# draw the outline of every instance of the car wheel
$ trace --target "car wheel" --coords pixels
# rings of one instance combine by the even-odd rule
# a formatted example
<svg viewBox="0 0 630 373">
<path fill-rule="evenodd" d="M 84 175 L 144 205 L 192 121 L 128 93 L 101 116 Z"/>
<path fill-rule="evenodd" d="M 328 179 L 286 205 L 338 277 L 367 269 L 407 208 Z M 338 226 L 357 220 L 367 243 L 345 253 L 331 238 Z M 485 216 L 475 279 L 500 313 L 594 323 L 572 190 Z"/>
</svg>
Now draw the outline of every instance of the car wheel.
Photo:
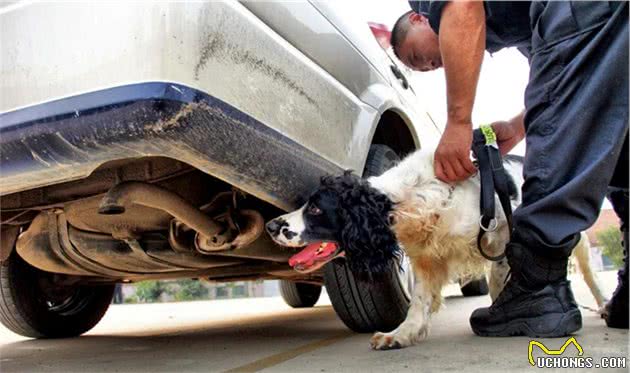
<svg viewBox="0 0 630 373">
<path fill-rule="evenodd" d="M 305 308 L 314 306 L 319 298 L 322 290 L 321 286 L 312 284 L 295 282 L 287 280 L 280 280 L 280 293 L 286 304 L 294 308 Z"/>
<path fill-rule="evenodd" d="M 484 277 L 480 279 L 475 279 L 460 286 L 462 293 L 465 297 L 487 295 L 489 292 L 488 284 L 484 275 Z"/>
<path fill-rule="evenodd" d="M 408 259 L 404 257 L 402 263 L 393 267 L 391 273 L 383 278 L 378 284 L 367 284 L 356 279 L 345 260 L 337 260 L 327 264 L 324 271 L 325 285 L 332 304 L 337 314 L 347 327 L 356 332 L 390 331 L 397 327 L 405 318 L 409 305 L 414 276 Z M 371 146 L 364 171 L 364 177 L 379 175 L 396 164 L 400 159 L 392 149 L 384 145 L 376 144 Z"/>
<path fill-rule="evenodd" d="M 37 338 L 60 338 L 77 336 L 89 330 L 97 324 L 106 312 L 112 299 L 115 286 L 111 285 L 88 286 L 72 285 L 59 285 L 53 281 L 54 274 L 42 271 L 28 264 L 14 251 L 0 266 L 0 321 L 6 327 L 12 331 L 23 336 Z"/>
</svg>

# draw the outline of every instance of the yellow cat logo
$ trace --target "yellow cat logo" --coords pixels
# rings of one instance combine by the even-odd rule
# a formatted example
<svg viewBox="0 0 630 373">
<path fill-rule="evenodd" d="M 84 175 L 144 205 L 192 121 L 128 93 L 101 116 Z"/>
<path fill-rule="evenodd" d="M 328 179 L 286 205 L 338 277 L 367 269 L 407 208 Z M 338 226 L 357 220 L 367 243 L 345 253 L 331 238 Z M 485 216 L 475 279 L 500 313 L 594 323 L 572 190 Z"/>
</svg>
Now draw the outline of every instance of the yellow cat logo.
<svg viewBox="0 0 630 373">
<path fill-rule="evenodd" d="M 556 350 L 549 350 L 545 345 L 540 342 L 533 340 L 529 341 L 528 353 L 529 361 L 532 366 L 535 366 L 535 364 L 532 352 L 533 352 L 533 346 L 538 346 L 545 354 L 550 355 L 560 355 L 564 353 L 569 344 L 573 343 L 573 345 L 577 348 L 578 352 L 578 356 L 582 356 L 584 352 L 582 348 L 575 338 L 576 337 L 571 337 L 566 341 L 560 349 Z"/>
</svg>

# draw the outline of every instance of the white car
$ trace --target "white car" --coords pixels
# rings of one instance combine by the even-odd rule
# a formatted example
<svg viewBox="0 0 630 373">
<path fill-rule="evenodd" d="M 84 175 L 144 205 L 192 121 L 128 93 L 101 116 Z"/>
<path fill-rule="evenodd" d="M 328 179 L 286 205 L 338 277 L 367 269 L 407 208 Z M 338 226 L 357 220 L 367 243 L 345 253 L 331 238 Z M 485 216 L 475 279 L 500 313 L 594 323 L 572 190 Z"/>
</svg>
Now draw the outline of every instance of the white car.
<svg viewBox="0 0 630 373">
<path fill-rule="evenodd" d="M 115 283 L 174 278 L 203 278 L 215 281 L 281 279 L 284 300 L 296 307 L 314 305 L 324 282 L 338 316 L 354 331 L 392 330 L 405 317 L 410 277 L 404 266 L 378 288 L 368 288 L 355 280 L 343 262 L 332 263 L 321 272 L 305 276 L 290 269 L 286 261 L 295 251 L 274 245 L 262 231 L 264 221 L 297 207 L 324 175 L 352 169 L 367 176 L 384 171 L 404 155 L 439 138 L 439 130 L 429 119 L 394 60 L 380 47 L 366 22 L 338 8 L 335 2 L 131 2 L 123 5 L 109 2 L 13 2 L 0 5 L 1 80 L 0 103 L 1 286 L 0 321 L 14 332 L 31 337 L 62 337 L 78 335 L 95 326 L 109 305 Z"/>
</svg>

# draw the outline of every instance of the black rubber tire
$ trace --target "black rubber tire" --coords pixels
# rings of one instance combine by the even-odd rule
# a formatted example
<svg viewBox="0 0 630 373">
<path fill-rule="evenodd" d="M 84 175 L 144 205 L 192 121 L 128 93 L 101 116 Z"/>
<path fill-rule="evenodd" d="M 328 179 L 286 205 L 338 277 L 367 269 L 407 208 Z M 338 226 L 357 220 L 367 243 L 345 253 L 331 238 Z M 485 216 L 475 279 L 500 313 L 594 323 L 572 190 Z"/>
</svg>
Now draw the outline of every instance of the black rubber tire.
<svg viewBox="0 0 630 373">
<path fill-rule="evenodd" d="M 287 280 L 280 280 L 280 293 L 286 304 L 294 308 L 304 308 L 313 307 L 319 299 L 322 290 L 322 286 L 312 284 L 295 282 Z"/>
<path fill-rule="evenodd" d="M 480 296 L 489 294 L 489 289 L 486 277 L 483 278 L 470 281 L 460 288 L 464 297 Z"/>
<path fill-rule="evenodd" d="M 71 294 L 63 304 L 57 306 L 57 310 L 52 309 L 46 302 L 50 300 L 40 286 L 42 278 L 50 278 L 51 274 L 37 269 L 28 264 L 14 251 L 10 256 L 0 267 L 0 322 L 10 330 L 22 336 L 36 338 L 60 338 L 77 336 L 89 330 L 97 324 L 103 316 L 111 303 L 115 285 L 77 286 L 66 292 Z"/>
<path fill-rule="evenodd" d="M 356 280 L 345 261 L 341 259 L 327 264 L 324 269 L 325 286 L 334 309 L 339 317 L 347 327 L 354 331 L 363 333 L 379 331 L 387 332 L 396 328 L 405 318 L 409 305 L 410 300 L 395 272 L 397 268 L 392 268 L 391 274 L 383 279 L 381 283 L 370 285 Z M 379 175 L 396 164 L 400 159 L 392 149 L 384 145 L 376 144 L 371 146 L 364 171 L 363 177 Z"/>
</svg>

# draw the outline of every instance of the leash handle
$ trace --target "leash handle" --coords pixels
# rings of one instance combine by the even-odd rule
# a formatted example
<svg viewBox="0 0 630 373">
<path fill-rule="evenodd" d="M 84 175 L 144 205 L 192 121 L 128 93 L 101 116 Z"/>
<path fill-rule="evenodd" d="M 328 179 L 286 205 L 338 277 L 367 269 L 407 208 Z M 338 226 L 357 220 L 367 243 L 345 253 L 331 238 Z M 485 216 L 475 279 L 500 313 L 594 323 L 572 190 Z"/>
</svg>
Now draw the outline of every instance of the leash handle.
<svg viewBox="0 0 630 373">
<path fill-rule="evenodd" d="M 485 233 L 489 231 L 493 231 L 497 228 L 498 224 L 495 214 L 495 192 L 498 194 L 500 202 L 505 214 L 508 224 L 510 236 L 512 231 L 512 213 L 509 195 L 509 185 L 497 143 L 495 134 L 490 126 L 486 125 L 481 127 L 473 132 L 473 139 L 472 150 L 478 161 L 480 180 L 480 208 L 481 214 L 479 223 L 480 229 L 477 239 L 477 246 L 480 253 L 483 257 L 491 261 L 497 261 L 501 260 L 505 257 L 505 253 L 493 257 L 486 254 L 481 247 L 481 241 Z"/>
<path fill-rule="evenodd" d="M 489 230 L 491 222 L 495 217 L 495 204 L 492 171 L 490 164 L 491 163 L 490 156 L 486 148 L 486 138 L 484 132 L 480 129 L 473 131 L 473 142 L 472 149 L 477 159 L 479 169 L 481 193 L 480 198 L 480 209 L 481 213 L 480 222 L 480 228 L 485 231 Z"/>
</svg>

